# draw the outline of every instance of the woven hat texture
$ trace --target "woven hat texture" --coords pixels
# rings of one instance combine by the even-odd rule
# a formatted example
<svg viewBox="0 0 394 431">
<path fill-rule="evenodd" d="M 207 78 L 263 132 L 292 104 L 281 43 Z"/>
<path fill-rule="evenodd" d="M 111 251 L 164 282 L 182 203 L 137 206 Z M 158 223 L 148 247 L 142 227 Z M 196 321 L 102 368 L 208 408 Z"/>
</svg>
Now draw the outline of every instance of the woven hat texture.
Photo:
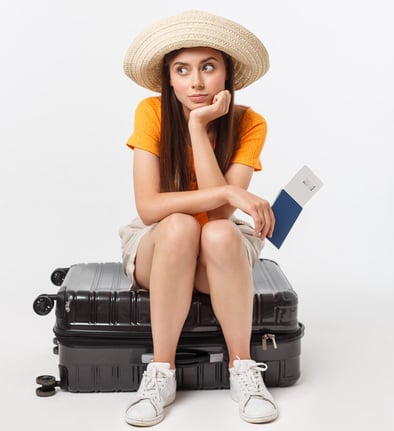
<svg viewBox="0 0 394 431">
<path fill-rule="evenodd" d="M 156 92 L 161 92 L 161 69 L 163 57 L 172 51 L 183 48 L 202 47 L 209 47 L 225 52 L 233 58 L 234 66 L 234 86 L 235 90 L 246 87 L 264 75 L 269 67 L 269 58 L 267 50 L 261 41 L 249 30 L 237 23 L 228 19 L 199 10 L 190 10 L 162 20 L 151 26 L 136 37 L 129 47 L 125 56 L 123 65 L 125 74 L 139 85 Z"/>
</svg>

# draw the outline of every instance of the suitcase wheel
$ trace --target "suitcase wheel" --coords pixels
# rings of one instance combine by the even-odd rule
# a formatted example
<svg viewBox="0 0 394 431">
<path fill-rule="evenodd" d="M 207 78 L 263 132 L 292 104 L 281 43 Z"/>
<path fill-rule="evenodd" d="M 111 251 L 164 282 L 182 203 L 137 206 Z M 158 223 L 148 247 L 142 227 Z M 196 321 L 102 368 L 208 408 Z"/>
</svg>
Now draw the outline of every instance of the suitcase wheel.
<svg viewBox="0 0 394 431">
<path fill-rule="evenodd" d="M 40 387 L 36 388 L 36 395 L 40 397 L 47 397 L 52 396 L 56 394 L 56 390 L 55 388 L 51 388 Z"/>
<path fill-rule="evenodd" d="M 41 375 L 36 378 L 36 383 L 39 385 L 41 385 L 47 388 L 52 388 L 56 386 L 57 384 L 56 378 L 54 376 L 50 375 Z"/>
<path fill-rule="evenodd" d="M 53 284 L 57 286 L 61 286 L 68 272 L 69 268 L 56 268 L 51 275 L 51 280 Z"/>
<path fill-rule="evenodd" d="M 48 315 L 54 306 L 54 298 L 56 298 L 56 296 L 50 295 L 39 295 L 33 303 L 33 308 L 35 312 L 39 315 Z"/>
<path fill-rule="evenodd" d="M 59 386 L 59 383 L 54 376 L 48 375 L 41 375 L 36 378 L 36 383 L 41 386 L 37 388 L 36 389 L 36 395 L 40 397 L 47 397 L 55 395 L 56 391 L 56 386 Z"/>
</svg>

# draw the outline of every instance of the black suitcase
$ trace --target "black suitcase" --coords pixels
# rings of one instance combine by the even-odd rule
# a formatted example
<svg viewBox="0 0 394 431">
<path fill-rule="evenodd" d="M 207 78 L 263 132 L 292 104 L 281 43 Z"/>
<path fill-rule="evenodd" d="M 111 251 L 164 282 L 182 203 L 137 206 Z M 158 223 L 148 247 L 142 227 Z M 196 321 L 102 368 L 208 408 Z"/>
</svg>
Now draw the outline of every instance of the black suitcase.
<svg viewBox="0 0 394 431">
<path fill-rule="evenodd" d="M 54 395 L 56 386 L 71 392 L 137 391 L 144 370 L 153 356 L 149 307 L 149 292 L 142 289 L 130 290 L 130 281 L 124 273 L 121 263 L 87 263 L 74 265 L 69 268 L 58 268 L 51 275 L 52 282 L 60 288 L 56 294 L 40 295 L 33 303 L 34 311 L 40 315 L 47 315 L 56 304 L 56 321 L 53 329 L 55 346 L 54 350 L 59 356 L 59 368 L 60 380 L 46 375 L 37 377 L 37 396 Z M 277 263 L 267 259 L 259 259 L 253 270 L 255 292 L 254 296 L 253 329 L 251 343 L 251 356 L 258 362 L 265 362 L 268 366 L 263 378 L 268 386 L 290 386 L 300 378 L 301 339 L 304 333 L 304 327 L 298 320 L 297 312 L 298 300 L 297 295 Z M 229 387 L 227 351 L 222 333 L 212 310 L 209 296 L 196 292 L 193 296 L 191 307 L 180 338 L 176 359 L 178 389 L 220 389 Z"/>
</svg>

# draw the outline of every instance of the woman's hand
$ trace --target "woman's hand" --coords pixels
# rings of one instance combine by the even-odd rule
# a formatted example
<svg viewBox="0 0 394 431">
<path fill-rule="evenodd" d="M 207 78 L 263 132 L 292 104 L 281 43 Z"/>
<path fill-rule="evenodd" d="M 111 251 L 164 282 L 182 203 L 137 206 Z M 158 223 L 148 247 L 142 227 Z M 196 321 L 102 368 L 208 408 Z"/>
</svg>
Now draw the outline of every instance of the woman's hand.
<svg viewBox="0 0 394 431">
<path fill-rule="evenodd" d="M 253 218 L 254 224 L 254 235 L 259 236 L 263 239 L 267 236 L 270 237 L 272 236 L 275 224 L 275 218 L 269 202 L 253 194 L 242 188 L 230 185 L 225 186 L 228 194 L 227 198 L 230 205 L 241 210 Z"/>
<path fill-rule="evenodd" d="M 202 106 L 192 110 L 190 113 L 189 121 L 189 125 L 195 123 L 207 126 L 210 122 L 227 114 L 228 112 L 231 100 L 231 94 L 228 90 L 224 90 L 216 94 L 213 99 L 211 104 Z"/>
</svg>

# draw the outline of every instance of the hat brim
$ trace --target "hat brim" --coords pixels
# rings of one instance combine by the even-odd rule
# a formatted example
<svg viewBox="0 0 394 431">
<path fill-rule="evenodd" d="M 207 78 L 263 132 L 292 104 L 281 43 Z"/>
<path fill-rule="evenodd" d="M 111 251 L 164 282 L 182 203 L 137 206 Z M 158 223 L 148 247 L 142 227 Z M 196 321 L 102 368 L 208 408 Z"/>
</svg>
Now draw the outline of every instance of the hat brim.
<svg viewBox="0 0 394 431">
<path fill-rule="evenodd" d="M 236 22 L 205 12 L 193 10 L 160 21 L 142 32 L 130 45 L 125 56 L 123 65 L 125 74 L 139 85 L 156 92 L 161 92 L 161 73 L 162 61 L 165 55 L 171 52 L 182 48 L 203 47 L 208 47 L 222 51 L 232 57 L 234 65 L 234 89 L 238 90 L 246 87 L 264 75 L 269 67 L 269 58 L 267 50 L 260 40 L 251 32 Z"/>
</svg>

